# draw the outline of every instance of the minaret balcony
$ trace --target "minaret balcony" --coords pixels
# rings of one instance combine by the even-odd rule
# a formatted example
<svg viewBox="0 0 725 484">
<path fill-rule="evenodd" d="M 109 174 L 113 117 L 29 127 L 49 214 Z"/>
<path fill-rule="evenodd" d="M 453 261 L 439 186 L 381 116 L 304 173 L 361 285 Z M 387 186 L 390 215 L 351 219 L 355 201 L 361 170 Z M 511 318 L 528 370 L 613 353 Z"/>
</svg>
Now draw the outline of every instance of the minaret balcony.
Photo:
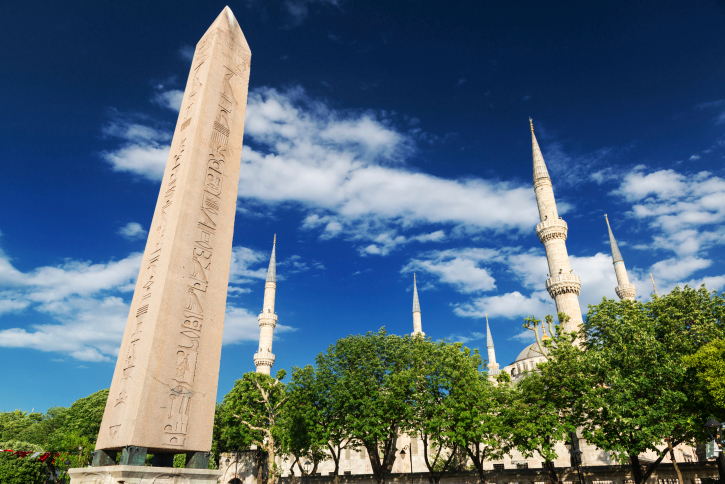
<svg viewBox="0 0 725 484">
<path fill-rule="evenodd" d="M 258 319 L 260 325 L 265 324 L 276 326 L 278 319 L 278 315 L 274 313 L 265 313 L 263 312 L 259 314 Z"/>
<path fill-rule="evenodd" d="M 254 354 L 254 360 L 255 366 L 269 366 L 269 367 L 273 366 L 275 359 L 275 355 L 270 352 L 262 351 L 264 352 L 258 352 Z"/>
<path fill-rule="evenodd" d="M 559 239 L 566 240 L 567 237 L 568 227 L 567 223 L 563 219 L 560 218 L 556 219 L 548 219 L 541 222 L 536 226 L 536 233 L 542 243 L 544 243 L 552 239 Z"/>
<path fill-rule="evenodd" d="M 620 299 L 634 299 L 636 292 L 635 286 L 632 284 L 621 284 L 614 288 L 617 295 Z"/>
<path fill-rule="evenodd" d="M 572 274 L 560 274 L 549 277 L 546 282 L 546 288 L 552 298 L 554 298 L 558 295 L 572 293 L 579 295 L 581 287 L 581 282 L 579 276 Z"/>
</svg>

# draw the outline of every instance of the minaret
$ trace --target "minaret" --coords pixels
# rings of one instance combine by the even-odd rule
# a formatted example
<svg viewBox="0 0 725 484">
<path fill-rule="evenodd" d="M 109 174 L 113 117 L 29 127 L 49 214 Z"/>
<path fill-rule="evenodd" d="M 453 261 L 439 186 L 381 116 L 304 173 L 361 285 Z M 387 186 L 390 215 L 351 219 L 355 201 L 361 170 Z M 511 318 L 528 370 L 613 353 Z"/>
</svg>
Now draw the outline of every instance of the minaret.
<svg viewBox="0 0 725 484">
<path fill-rule="evenodd" d="M 651 279 L 652 281 L 653 287 L 654 293 L 653 291 L 654 296 L 660 297 L 659 296 L 655 283 L 655 282 L 651 273 L 650 274 Z"/>
<path fill-rule="evenodd" d="M 489 376 L 497 376 L 500 372 L 499 366 L 496 361 L 494 345 L 491 334 L 488 319 L 486 313 L 487 344 L 488 362 L 487 367 Z"/>
<path fill-rule="evenodd" d="M 621 299 L 634 300 L 636 292 L 635 286 L 629 282 L 623 259 L 619 250 L 606 214 L 605 213 L 605 218 L 608 228 L 611 250 L 613 263 L 615 270 L 618 285 L 615 289 L 617 296 Z"/>
<path fill-rule="evenodd" d="M 266 280 L 263 307 L 262 311 L 258 317 L 260 329 L 259 350 L 254 356 L 254 361 L 257 373 L 271 374 L 271 369 L 275 360 L 275 356 L 272 352 L 273 336 L 273 332 L 276 325 L 278 316 L 274 313 L 276 289 L 276 259 L 275 255 L 276 239 L 275 234 L 268 272 Z"/>
<path fill-rule="evenodd" d="M 413 336 L 418 335 L 425 336 L 425 334 L 422 330 L 421 313 L 417 289 L 415 273 L 414 274 L 414 283 L 413 306 L 413 317 L 414 331 L 410 334 Z"/>
<path fill-rule="evenodd" d="M 565 243 L 567 236 L 568 226 L 558 215 L 551 180 L 535 135 L 532 121 L 529 117 L 532 139 L 533 169 L 533 183 L 541 221 L 536 227 L 536 233 L 545 248 L 550 273 L 546 283 L 546 288 L 550 295 L 555 301 L 558 312 L 566 314 L 571 318 L 565 327 L 565 331 L 577 331 L 583 322 L 578 297 L 581 286 L 580 278 L 574 274 L 571 268 Z"/>
</svg>

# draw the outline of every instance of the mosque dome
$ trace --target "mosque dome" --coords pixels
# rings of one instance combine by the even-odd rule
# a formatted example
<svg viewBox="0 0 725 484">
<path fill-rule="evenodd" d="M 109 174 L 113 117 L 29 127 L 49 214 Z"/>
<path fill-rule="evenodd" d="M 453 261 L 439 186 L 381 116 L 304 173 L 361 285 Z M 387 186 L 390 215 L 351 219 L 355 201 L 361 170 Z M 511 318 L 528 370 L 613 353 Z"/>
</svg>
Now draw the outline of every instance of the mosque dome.
<svg viewBox="0 0 725 484">
<path fill-rule="evenodd" d="M 542 357 L 543 356 L 540 351 L 537 342 L 535 342 L 525 348 L 517 357 L 514 363 L 532 358 Z M 548 350 L 545 348 L 543 348 L 544 355 L 548 353 Z"/>
</svg>

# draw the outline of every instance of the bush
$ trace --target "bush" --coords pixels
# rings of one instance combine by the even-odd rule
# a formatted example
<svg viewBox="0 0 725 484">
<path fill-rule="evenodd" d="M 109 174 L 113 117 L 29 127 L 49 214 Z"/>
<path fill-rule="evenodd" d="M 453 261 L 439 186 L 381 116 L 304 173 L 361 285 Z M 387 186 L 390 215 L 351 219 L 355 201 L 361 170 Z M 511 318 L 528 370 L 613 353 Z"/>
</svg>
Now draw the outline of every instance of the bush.
<svg viewBox="0 0 725 484">
<path fill-rule="evenodd" d="M 48 477 L 48 468 L 44 463 L 38 460 L 32 460 L 8 453 L 2 452 L 0 455 L 0 483 L 7 484 L 40 484 L 45 482 Z M 0 448 L 24 451 L 40 452 L 44 449 L 37 445 L 20 441 L 8 441 L 4 442 L 0 442 Z"/>
</svg>

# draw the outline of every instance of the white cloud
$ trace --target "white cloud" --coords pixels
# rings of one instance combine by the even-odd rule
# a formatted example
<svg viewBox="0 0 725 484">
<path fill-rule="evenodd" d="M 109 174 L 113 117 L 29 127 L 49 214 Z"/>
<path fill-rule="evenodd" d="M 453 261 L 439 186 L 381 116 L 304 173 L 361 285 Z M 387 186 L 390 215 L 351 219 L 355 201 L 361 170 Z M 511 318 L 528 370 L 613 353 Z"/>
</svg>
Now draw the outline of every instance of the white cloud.
<svg viewBox="0 0 725 484">
<path fill-rule="evenodd" d="M 579 154 L 574 157 L 565 151 L 563 143 L 556 141 L 548 141 L 541 145 L 547 166 L 556 185 L 574 186 L 590 181 L 600 184 L 613 178 L 612 168 L 604 164 L 609 161 L 618 155 L 617 150 L 611 147 L 604 147 L 587 153 Z"/>
<path fill-rule="evenodd" d="M 230 273 L 230 283 L 248 283 L 253 282 L 249 279 L 266 279 L 267 271 L 267 266 L 263 265 L 254 269 L 250 267 L 257 266 L 266 261 L 268 264 L 271 253 L 265 253 L 261 251 L 241 246 L 235 246 L 232 250 Z"/>
<path fill-rule="evenodd" d="M 177 112 L 180 110 L 183 98 L 184 91 L 175 89 L 168 90 L 162 91 L 156 93 L 152 99 L 154 103 L 155 103 L 161 106 Z"/>
<path fill-rule="evenodd" d="M 444 339 L 464 344 L 468 343 L 472 341 L 476 341 L 481 340 L 486 338 L 486 334 L 481 332 L 470 332 L 466 335 L 454 333 L 444 338 Z"/>
<path fill-rule="evenodd" d="M 101 152 L 101 156 L 115 171 L 130 172 L 156 182 L 162 178 L 170 149 L 168 143 L 172 136 L 164 130 L 137 123 L 130 120 L 116 112 L 114 112 L 112 121 L 103 128 L 103 133 L 107 136 L 118 138 L 124 142 L 117 150 Z"/>
<path fill-rule="evenodd" d="M 646 173 L 644 167 L 639 166 L 625 176 L 620 186 L 614 194 L 634 203 L 630 215 L 647 223 L 654 233 L 650 247 L 672 251 L 682 258 L 693 257 L 713 246 L 725 243 L 725 179 L 704 171 L 689 176 L 670 169 Z"/>
<path fill-rule="evenodd" d="M 319 231 L 321 239 L 342 236 L 358 245 L 361 254 L 387 254 L 404 244 L 415 242 L 439 242 L 447 238 L 443 226 L 450 226 L 456 234 L 489 231 L 515 236 L 535 225 L 538 219 L 533 192 L 529 186 L 502 181 L 477 178 L 446 179 L 415 171 L 405 164 L 405 159 L 415 152 L 415 141 L 420 135 L 395 129 L 391 118 L 384 113 L 332 110 L 322 102 L 311 98 L 299 87 L 282 92 L 269 88 L 260 88 L 249 93 L 239 191 L 241 210 L 246 210 L 245 205 L 263 204 L 272 207 L 282 203 L 293 203 L 307 213 L 303 228 Z M 115 170 L 131 172 L 157 182 L 162 176 L 168 154 L 168 134 L 117 115 L 103 131 L 124 141 L 119 148 L 101 155 Z"/>
<path fill-rule="evenodd" d="M 319 229 L 324 239 L 340 234 L 361 244 L 361 253 L 387 254 L 397 246 L 412 240 L 425 241 L 442 240 L 445 234 L 441 229 L 409 235 L 405 232 L 425 224 L 444 224 L 467 227 L 472 230 L 521 231 L 536 224 L 535 196 L 530 188 L 497 181 L 474 179 L 449 180 L 413 171 L 401 162 L 414 151 L 412 138 L 392 127 L 390 119 L 368 112 L 333 111 L 322 103 L 311 99 L 299 88 L 283 92 L 263 87 L 250 93 L 245 130 L 248 144 L 243 152 L 240 180 L 240 197 L 272 204 L 287 202 L 299 203 L 311 210 L 302 227 Z"/>
<path fill-rule="evenodd" d="M 416 271 L 429 273 L 437 277 L 439 281 L 453 286 L 463 293 L 472 293 L 482 291 L 489 291 L 496 288 L 495 280 L 488 268 L 484 267 L 485 263 L 495 261 L 501 262 L 502 258 L 500 251 L 492 249 L 476 248 L 466 248 L 426 252 L 418 258 L 413 259 L 401 269 L 401 273 L 408 273 Z"/>
<path fill-rule="evenodd" d="M 26 273 L 20 272 L 4 257 L 0 258 L 0 285 L 9 289 L 4 295 L 13 294 L 0 306 L 0 310 L 34 310 L 47 315 L 58 322 L 57 324 L 35 324 L 25 328 L 11 328 L 0 331 L 0 346 L 33 348 L 38 350 L 63 352 L 83 361 L 103 361 L 116 354 L 122 335 L 129 309 L 123 299 L 112 293 L 128 293 L 133 289 L 141 262 L 141 254 L 132 254 L 125 259 L 98 264 L 82 261 L 66 260 L 62 265 L 41 267 Z"/>
<path fill-rule="evenodd" d="M 223 344 L 233 344 L 251 341 L 259 341 L 259 323 L 257 319 L 257 315 L 245 309 L 228 305 L 227 306 L 224 325 Z M 296 328 L 280 324 L 275 327 L 275 337 L 280 333 L 296 331 Z"/>
<path fill-rule="evenodd" d="M 135 252 L 124 259 L 102 263 L 68 260 L 59 265 L 40 267 L 28 272 L 22 272 L 16 269 L 4 254 L 0 253 L 0 315 L 12 312 L 34 311 L 50 317 L 54 322 L 0 330 L 0 347 L 29 348 L 41 351 L 64 353 L 78 360 L 96 362 L 113 360 L 118 353 L 129 311 L 129 304 L 125 301 L 133 291 L 143 255 Z M 266 277 L 266 267 L 256 268 L 260 264 L 266 265 L 268 254 L 238 246 L 233 249 L 231 271 L 233 282 L 242 283 Z M 257 317 L 243 308 L 228 305 L 224 344 L 258 339 Z M 300 258 L 291 258 L 288 264 L 292 271 L 306 270 Z M 231 285 L 229 289 L 230 294 L 246 293 L 251 290 Z M 275 332 L 294 331 L 290 326 L 278 325 Z"/>
<path fill-rule="evenodd" d="M 652 266 L 651 270 L 656 280 L 669 281 L 677 281 L 685 279 L 698 270 L 708 267 L 713 263 L 709 260 L 691 256 L 681 258 L 672 258 L 657 262 Z"/>
<path fill-rule="evenodd" d="M 525 344 L 530 344 L 536 340 L 533 331 L 526 329 L 509 338 L 511 340 L 515 340 Z"/>
<path fill-rule="evenodd" d="M 473 299 L 469 302 L 455 306 L 454 313 L 461 317 L 478 318 L 483 318 L 487 313 L 489 317 L 499 317 L 511 319 L 522 318 L 535 315 L 541 319 L 543 315 L 556 313 L 547 291 L 537 291 L 528 296 L 521 294 L 518 290 L 501 295 L 487 296 Z"/>
<path fill-rule="evenodd" d="M 130 240 L 137 240 L 145 238 L 148 232 L 138 223 L 134 222 L 130 222 L 118 230 L 118 233 L 124 237 Z"/>
<path fill-rule="evenodd" d="M 0 293 L 0 315 L 5 313 L 21 311 L 31 304 L 27 299 L 23 298 L 21 294 L 13 291 L 4 291 Z"/>
<path fill-rule="evenodd" d="M 192 62 L 195 51 L 195 47 L 190 45 L 184 45 L 179 48 L 177 52 L 180 58 L 183 60 L 190 62 Z"/>
</svg>

